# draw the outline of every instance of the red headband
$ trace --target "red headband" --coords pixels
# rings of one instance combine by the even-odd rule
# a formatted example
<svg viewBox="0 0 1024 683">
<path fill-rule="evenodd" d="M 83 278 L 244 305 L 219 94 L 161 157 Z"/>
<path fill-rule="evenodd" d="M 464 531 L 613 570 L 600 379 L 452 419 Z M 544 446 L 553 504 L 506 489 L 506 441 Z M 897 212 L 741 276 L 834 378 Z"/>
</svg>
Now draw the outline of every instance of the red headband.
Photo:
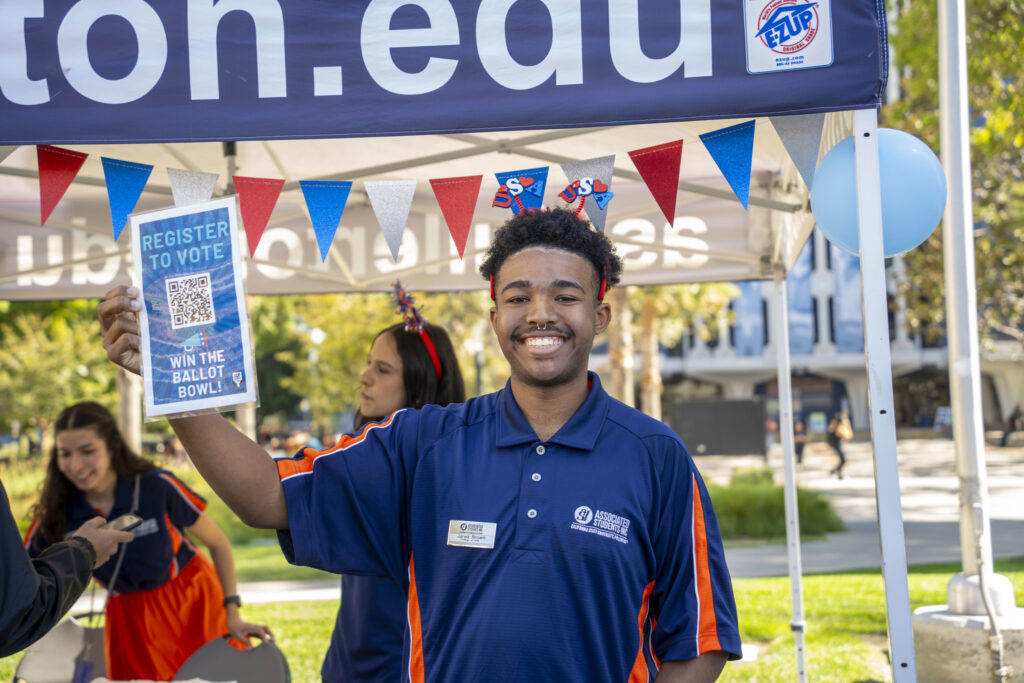
<svg viewBox="0 0 1024 683">
<path fill-rule="evenodd" d="M 602 302 L 606 292 L 606 268 L 602 268 L 602 277 L 599 285 L 598 300 Z M 490 291 L 490 297 L 492 301 L 496 301 L 496 296 L 494 286 L 494 274 L 489 275 Z"/>
<path fill-rule="evenodd" d="M 398 281 L 392 284 L 397 308 L 396 312 L 403 316 L 406 331 L 417 333 L 423 342 L 432 362 L 438 382 L 442 379 L 443 372 L 441 363 L 435 347 L 425 327 L 427 321 L 422 316 L 414 305 L 414 298 L 406 293 Z"/>
</svg>

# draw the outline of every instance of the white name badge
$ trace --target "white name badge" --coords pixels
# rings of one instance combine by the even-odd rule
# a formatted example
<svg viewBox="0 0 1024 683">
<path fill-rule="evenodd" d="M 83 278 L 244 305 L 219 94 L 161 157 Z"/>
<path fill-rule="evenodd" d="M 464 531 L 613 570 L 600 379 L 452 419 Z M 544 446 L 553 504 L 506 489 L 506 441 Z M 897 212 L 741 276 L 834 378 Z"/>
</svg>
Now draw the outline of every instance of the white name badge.
<svg viewBox="0 0 1024 683">
<path fill-rule="evenodd" d="M 496 523 L 478 522 L 455 520 L 450 520 L 449 527 L 447 545 L 465 547 L 489 549 L 493 549 L 496 532 Z"/>
</svg>

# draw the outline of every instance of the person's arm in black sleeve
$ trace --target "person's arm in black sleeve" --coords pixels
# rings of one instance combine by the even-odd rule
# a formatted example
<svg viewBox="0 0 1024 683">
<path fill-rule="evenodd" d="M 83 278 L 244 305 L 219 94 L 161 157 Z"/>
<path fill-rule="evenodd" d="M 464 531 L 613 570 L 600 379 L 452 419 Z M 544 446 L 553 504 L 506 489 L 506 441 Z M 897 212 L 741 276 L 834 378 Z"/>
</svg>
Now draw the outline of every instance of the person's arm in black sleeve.
<svg viewBox="0 0 1024 683">
<path fill-rule="evenodd" d="M 77 538 L 50 546 L 35 559 L 31 559 L 22 544 L 6 493 L 0 483 L 0 585 L 0 657 L 7 656 L 27 647 L 48 632 L 70 608 L 87 586 L 95 558 L 95 552 L 90 542 L 82 538 Z"/>
<path fill-rule="evenodd" d="M 0 657 L 5 657 L 27 647 L 47 633 L 65 614 L 87 587 L 93 567 L 107 561 L 119 544 L 131 540 L 132 533 L 99 529 L 104 519 L 98 517 L 86 523 L 69 540 L 53 544 L 32 560 L 22 544 L 5 490 L 0 482 L 0 592 Z"/>
</svg>

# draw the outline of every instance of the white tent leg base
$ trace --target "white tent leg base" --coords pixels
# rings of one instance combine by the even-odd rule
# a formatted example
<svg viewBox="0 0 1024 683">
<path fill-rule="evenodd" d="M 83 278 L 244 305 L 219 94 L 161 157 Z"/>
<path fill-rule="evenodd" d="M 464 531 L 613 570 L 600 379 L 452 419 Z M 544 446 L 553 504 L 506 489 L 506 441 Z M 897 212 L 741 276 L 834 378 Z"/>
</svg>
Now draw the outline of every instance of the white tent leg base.
<svg viewBox="0 0 1024 683">
<path fill-rule="evenodd" d="M 950 613 L 965 615 L 986 615 L 987 613 L 981 591 L 980 575 L 961 572 L 954 575 L 947 584 L 947 606 Z M 1008 578 L 1002 575 L 989 573 L 985 578 L 985 583 L 993 613 L 997 616 L 1009 615 L 1016 611 L 1013 585 Z M 1024 669 L 1020 672 L 1024 676 Z"/>
<path fill-rule="evenodd" d="M 991 633 L 988 617 L 984 616 L 952 614 L 943 606 L 930 606 L 916 609 L 912 618 L 916 658 L 919 680 L 931 683 L 991 683 L 995 678 L 996 661 L 989 638 Z M 1006 681 L 1020 680 L 1024 673 L 1024 609 L 1017 609 L 1011 614 L 995 618 L 1003 639 L 1003 666 L 1007 668 Z"/>
</svg>

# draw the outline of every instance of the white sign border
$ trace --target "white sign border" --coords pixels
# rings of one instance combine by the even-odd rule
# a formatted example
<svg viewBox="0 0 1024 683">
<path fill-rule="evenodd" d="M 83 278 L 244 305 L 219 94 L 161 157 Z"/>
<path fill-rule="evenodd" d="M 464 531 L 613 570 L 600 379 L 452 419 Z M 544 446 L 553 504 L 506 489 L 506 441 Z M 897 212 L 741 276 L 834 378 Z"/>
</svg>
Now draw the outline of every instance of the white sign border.
<svg viewBox="0 0 1024 683">
<path fill-rule="evenodd" d="M 242 273 L 240 241 L 241 237 L 238 225 L 237 194 L 201 203 L 137 213 L 130 215 L 134 285 L 139 292 L 138 299 L 142 305 L 139 312 L 145 415 L 147 419 L 161 417 L 190 415 L 257 402 L 257 387 Z M 231 259 L 243 357 L 243 370 L 246 376 L 246 392 L 222 396 L 192 399 L 156 406 L 153 395 L 152 365 L 146 361 L 151 357 L 151 342 L 147 309 L 143 297 L 143 261 L 141 255 L 140 229 L 142 224 L 164 219 L 224 208 L 228 209 L 229 230 L 232 236 L 230 240 Z"/>
</svg>

